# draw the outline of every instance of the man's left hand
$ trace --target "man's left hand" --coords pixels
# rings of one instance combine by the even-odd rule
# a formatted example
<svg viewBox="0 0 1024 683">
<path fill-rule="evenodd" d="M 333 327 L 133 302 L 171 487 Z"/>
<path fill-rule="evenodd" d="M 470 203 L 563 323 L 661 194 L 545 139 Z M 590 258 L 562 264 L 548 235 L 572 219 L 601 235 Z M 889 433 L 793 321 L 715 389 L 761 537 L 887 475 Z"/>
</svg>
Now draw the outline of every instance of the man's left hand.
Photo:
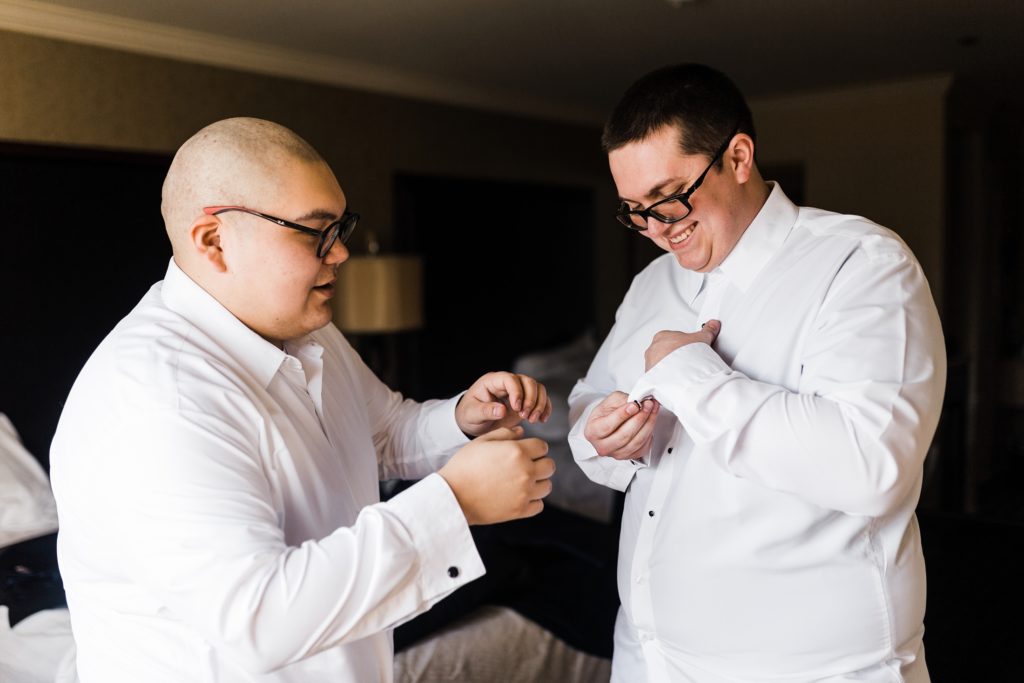
<svg viewBox="0 0 1024 683">
<path fill-rule="evenodd" d="M 525 420 L 531 423 L 546 422 L 553 410 L 544 385 L 529 376 L 507 372 L 490 372 L 478 379 L 461 398 L 455 410 L 455 415 L 459 428 L 468 435 L 477 436 L 502 427 L 512 427 Z"/>
<path fill-rule="evenodd" d="M 651 344 L 645 352 L 645 372 L 649 370 L 666 356 L 677 349 L 688 344 L 699 343 L 713 344 L 721 329 L 721 323 L 717 320 L 710 320 L 695 332 L 687 333 L 678 331 L 664 330 L 655 334 Z"/>
</svg>

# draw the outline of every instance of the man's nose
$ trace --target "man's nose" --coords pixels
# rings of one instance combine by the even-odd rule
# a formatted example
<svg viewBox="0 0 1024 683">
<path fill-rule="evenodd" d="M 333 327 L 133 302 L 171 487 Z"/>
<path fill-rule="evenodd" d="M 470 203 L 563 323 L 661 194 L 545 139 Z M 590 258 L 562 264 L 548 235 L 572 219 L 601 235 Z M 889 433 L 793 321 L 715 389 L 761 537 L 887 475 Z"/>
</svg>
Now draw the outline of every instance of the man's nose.
<svg viewBox="0 0 1024 683">
<path fill-rule="evenodd" d="M 671 224 L 667 224 L 649 215 L 646 220 L 647 230 L 648 234 L 652 237 L 657 237 L 661 235 L 671 228 Z"/>
<path fill-rule="evenodd" d="M 324 263 L 331 265 L 340 264 L 347 260 L 350 256 L 350 252 L 340 239 L 335 241 L 328 252 L 323 259 Z"/>
</svg>

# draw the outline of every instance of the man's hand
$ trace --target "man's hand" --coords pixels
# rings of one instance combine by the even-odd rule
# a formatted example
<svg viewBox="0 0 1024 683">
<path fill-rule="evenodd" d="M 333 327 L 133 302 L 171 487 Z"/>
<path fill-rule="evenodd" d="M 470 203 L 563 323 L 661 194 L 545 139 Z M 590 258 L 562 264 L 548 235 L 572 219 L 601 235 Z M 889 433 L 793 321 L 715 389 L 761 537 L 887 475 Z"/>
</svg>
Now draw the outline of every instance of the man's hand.
<svg viewBox="0 0 1024 683">
<path fill-rule="evenodd" d="M 584 436 L 592 444 L 599 455 L 612 457 L 621 460 L 627 460 L 642 457 L 650 445 L 657 416 L 660 406 L 654 399 L 649 398 L 642 401 L 639 405 L 633 401 L 629 401 L 627 394 L 617 391 L 610 394 L 592 411 L 584 430 Z"/>
<path fill-rule="evenodd" d="M 484 375 L 476 381 L 462 397 L 455 410 L 455 418 L 460 429 L 467 435 L 478 436 L 502 427 L 512 427 L 525 420 L 531 423 L 547 421 L 552 411 L 552 407 L 544 386 L 531 377 L 507 372 L 492 372 Z"/>
<path fill-rule="evenodd" d="M 651 344 L 645 352 L 645 373 L 673 351 L 685 345 L 696 343 L 705 343 L 712 346 L 721 329 L 721 323 L 717 320 L 710 320 L 702 326 L 700 330 L 692 333 L 664 330 L 655 334 Z"/>
<path fill-rule="evenodd" d="M 547 443 L 537 438 L 520 439 L 523 433 L 522 427 L 498 429 L 475 439 L 460 449 L 438 473 L 447 481 L 462 509 L 469 524 L 490 524 L 537 515 L 543 508 L 542 499 L 552 491 L 551 477 L 556 469 L 552 459 L 546 456 L 548 449 Z"/>
</svg>

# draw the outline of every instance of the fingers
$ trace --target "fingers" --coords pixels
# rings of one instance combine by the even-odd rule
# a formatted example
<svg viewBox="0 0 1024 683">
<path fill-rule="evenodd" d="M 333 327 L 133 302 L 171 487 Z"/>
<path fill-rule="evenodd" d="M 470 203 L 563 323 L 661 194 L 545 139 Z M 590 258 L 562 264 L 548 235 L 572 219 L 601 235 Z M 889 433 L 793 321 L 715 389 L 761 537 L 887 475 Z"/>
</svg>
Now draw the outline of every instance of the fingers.
<svg viewBox="0 0 1024 683">
<path fill-rule="evenodd" d="M 527 438 L 521 440 L 519 443 L 523 453 L 532 460 L 536 460 L 547 455 L 549 448 L 547 441 L 537 438 Z M 517 427 L 522 433 L 523 427 Z"/>
<path fill-rule="evenodd" d="M 629 421 L 639 416 L 642 422 L 643 418 L 643 406 L 627 399 L 627 395 L 621 392 L 615 392 L 607 397 L 594 411 L 585 429 L 585 436 L 593 442 L 594 438 L 603 440 L 612 436 Z"/>
<path fill-rule="evenodd" d="M 599 455 L 610 456 L 620 459 L 632 459 L 642 450 L 652 434 L 660 406 L 656 400 L 644 400 L 639 408 L 635 402 L 628 402 L 610 414 L 601 418 L 592 417 L 584 431 L 584 435 L 594 447 Z M 610 424 L 615 427 L 607 429 Z"/>
<path fill-rule="evenodd" d="M 639 427 L 629 440 L 623 445 L 609 454 L 616 459 L 631 459 L 640 453 L 645 452 L 653 437 L 653 432 L 656 421 L 657 412 L 660 408 L 659 404 L 655 403 L 648 417 Z"/>
<path fill-rule="evenodd" d="M 552 411 L 552 405 L 545 386 L 539 382 L 536 383 L 537 389 L 536 399 L 532 410 L 529 414 L 528 421 L 535 424 L 537 421 L 546 422 Z"/>
<path fill-rule="evenodd" d="M 490 407 L 503 404 L 491 402 L 495 399 L 502 398 L 506 399 L 508 406 L 523 419 L 533 422 L 546 420 L 553 410 L 546 389 L 543 384 L 529 376 L 507 372 L 492 372 L 481 377 L 474 385 L 473 389 L 478 389 L 483 391 L 472 391 L 478 400 L 486 403 L 489 411 L 494 409 Z M 487 419 L 499 419 L 505 416 L 488 412 Z"/>
<path fill-rule="evenodd" d="M 554 474 L 556 470 L 556 466 L 554 460 L 548 457 L 539 457 L 533 460 L 532 474 L 536 480 L 550 479 Z"/>
<path fill-rule="evenodd" d="M 532 500 L 526 507 L 520 518 L 526 518 L 535 516 L 544 510 L 544 503 L 540 500 Z"/>
<path fill-rule="evenodd" d="M 551 479 L 543 479 L 535 482 L 530 488 L 529 494 L 531 502 L 540 500 L 548 496 L 553 491 L 553 485 Z"/>
<path fill-rule="evenodd" d="M 545 386 L 533 378 L 526 375 L 503 373 L 509 375 L 508 380 L 503 384 L 507 387 L 515 387 L 509 394 L 509 401 L 520 417 L 531 423 L 535 423 L 539 420 L 544 420 L 551 414 L 551 406 Z M 516 389 L 520 392 L 521 399 L 517 399 Z"/>
</svg>

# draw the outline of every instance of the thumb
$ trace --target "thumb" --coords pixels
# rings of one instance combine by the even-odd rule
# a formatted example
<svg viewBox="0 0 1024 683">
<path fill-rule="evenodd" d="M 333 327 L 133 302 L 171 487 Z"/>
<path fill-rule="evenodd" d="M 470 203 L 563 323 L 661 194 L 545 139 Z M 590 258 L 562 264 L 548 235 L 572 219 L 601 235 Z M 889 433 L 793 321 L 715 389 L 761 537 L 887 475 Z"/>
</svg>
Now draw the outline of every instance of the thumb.
<svg viewBox="0 0 1024 683">
<path fill-rule="evenodd" d="M 510 440 L 517 439 L 523 436 L 524 430 L 521 426 L 514 427 L 504 427 L 496 429 L 476 437 L 473 441 L 489 441 Z"/>
<path fill-rule="evenodd" d="M 706 334 L 708 337 L 707 343 L 710 344 L 716 339 L 721 329 L 721 322 L 713 318 L 702 325 L 700 332 Z"/>
<path fill-rule="evenodd" d="M 469 408 L 467 418 L 478 423 L 485 423 L 501 419 L 505 416 L 506 410 L 505 405 L 499 402 L 483 400 L 476 400 Z"/>
</svg>

